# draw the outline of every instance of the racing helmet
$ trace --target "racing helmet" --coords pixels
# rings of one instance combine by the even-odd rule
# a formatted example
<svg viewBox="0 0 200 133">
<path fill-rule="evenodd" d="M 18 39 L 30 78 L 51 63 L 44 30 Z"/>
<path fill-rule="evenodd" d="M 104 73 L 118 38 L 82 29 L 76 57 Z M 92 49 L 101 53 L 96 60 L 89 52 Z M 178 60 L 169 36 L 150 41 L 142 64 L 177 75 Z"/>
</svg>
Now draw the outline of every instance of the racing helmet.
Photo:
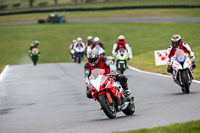
<svg viewBox="0 0 200 133">
<path fill-rule="evenodd" d="M 94 43 L 98 44 L 100 40 L 99 37 L 95 37 L 94 39 Z"/>
<path fill-rule="evenodd" d="M 125 38 L 125 36 L 121 35 L 118 37 L 119 42 L 124 42 Z"/>
<path fill-rule="evenodd" d="M 91 66 L 94 66 L 99 62 L 100 58 L 99 52 L 95 49 L 91 50 L 87 55 L 88 61 Z"/>
<path fill-rule="evenodd" d="M 92 40 L 94 38 L 92 36 L 88 36 L 87 39 L 88 40 Z"/>
<path fill-rule="evenodd" d="M 77 42 L 80 42 L 78 43 L 82 42 L 82 38 L 80 37 L 78 37 L 77 40 Z"/>
<path fill-rule="evenodd" d="M 180 44 L 181 42 L 181 36 L 179 35 L 173 35 L 171 39 L 171 40 L 173 47 L 177 48 Z"/>
<path fill-rule="evenodd" d="M 92 38 L 92 36 L 88 36 L 87 39 L 88 42 L 91 43 L 92 43 L 93 36 Z"/>
<path fill-rule="evenodd" d="M 34 46 L 38 47 L 37 46 L 39 45 L 39 41 L 37 40 L 34 41 Z"/>
</svg>

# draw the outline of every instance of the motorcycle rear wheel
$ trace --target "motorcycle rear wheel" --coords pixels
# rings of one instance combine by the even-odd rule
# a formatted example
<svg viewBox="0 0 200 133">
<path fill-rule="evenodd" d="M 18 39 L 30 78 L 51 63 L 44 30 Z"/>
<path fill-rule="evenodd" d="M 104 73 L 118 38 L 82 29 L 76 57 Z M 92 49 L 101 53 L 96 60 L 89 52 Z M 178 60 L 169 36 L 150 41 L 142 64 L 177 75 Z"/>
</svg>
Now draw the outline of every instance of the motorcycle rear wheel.
<svg viewBox="0 0 200 133">
<path fill-rule="evenodd" d="M 107 100 L 106 94 L 103 94 L 99 96 L 99 101 L 102 108 L 104 112 L 107 116 L 108 117 L 111 119 L 114 119 L 116 116 L 116 110 L 114 105 L 109 105 L 108 98 Z"/>
<path fill-rule="evenodd" d="M 187 94 L 190 93 L 189 85 L 188 78 L 186 73 L 182 73 L 181 76 L 181 78 L 183 85 L 182 91 Z"/>
</svg>

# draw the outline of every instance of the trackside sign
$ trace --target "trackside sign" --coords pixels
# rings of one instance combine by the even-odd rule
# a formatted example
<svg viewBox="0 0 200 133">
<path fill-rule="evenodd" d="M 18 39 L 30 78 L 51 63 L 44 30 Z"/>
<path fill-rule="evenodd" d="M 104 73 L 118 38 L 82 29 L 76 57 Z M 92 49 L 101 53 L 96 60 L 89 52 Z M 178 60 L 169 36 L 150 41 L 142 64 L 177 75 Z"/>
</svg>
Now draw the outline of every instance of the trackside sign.
<svg viewBox="0 0 200 133">
<path fill-rule="evenodd" d="M 156 67 L 157 66 L 162 65 L 166 65 L 167 63 L 167 50 L 156 50 L 155 52 L 154 50 L 155 62 Z"/>
</svg>

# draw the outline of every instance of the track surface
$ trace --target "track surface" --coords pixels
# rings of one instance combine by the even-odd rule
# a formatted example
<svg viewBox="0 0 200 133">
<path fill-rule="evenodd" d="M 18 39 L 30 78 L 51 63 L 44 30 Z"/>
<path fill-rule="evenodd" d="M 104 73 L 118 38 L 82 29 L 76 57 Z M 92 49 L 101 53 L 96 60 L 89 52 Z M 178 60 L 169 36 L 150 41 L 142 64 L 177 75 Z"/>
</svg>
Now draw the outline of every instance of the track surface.
<svg viewBox="0 0 200 133">
<path fill-rule="evenodd" d="M 124 73 L 128 78 L 129 87 L 132 91 L 135 97 L 136 113 L 131 116 L 125 116 L 122 112 L 118 113 L 116 119 L 108 119 L 101 109 L 98 102 L 86 98 L 85 89 L 85 85 L 83 79 L 83 69 L 84 63 L 79 64 L 69 63 L 60 63 L 58 64 L 38 64 L 36 67 L 31 64 L 25 65 L 16 65 L 10 66 L 4 78 L 0 82 L 0 128 L 2 133 L 53 133 L 79 133 L 105 133 L 115 131 L 123 131 L 133 129 L 148 128 L 166 125 L 173 123 L 180 123 L 200 119 L 200 84 L 193 82 L 190 88 L 191 92 L 190 94 L 183 94 L 179 86 L 173 83 L 172 78 L 143 73 L 129 69 Z"/>
</svg>

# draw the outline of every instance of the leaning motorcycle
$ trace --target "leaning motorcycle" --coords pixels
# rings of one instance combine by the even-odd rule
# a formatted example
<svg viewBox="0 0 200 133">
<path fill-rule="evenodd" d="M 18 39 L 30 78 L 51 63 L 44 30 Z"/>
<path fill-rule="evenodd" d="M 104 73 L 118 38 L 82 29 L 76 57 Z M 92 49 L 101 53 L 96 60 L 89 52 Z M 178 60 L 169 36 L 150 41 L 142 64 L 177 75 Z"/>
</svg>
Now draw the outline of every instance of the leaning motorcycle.
<svg viewBox="0 0 200 133">
<path fill-rule="evenodd" d="M 125 49 L 121 48 L 122 49 L 119 49 L 115 57 L 115 63 L 116 69 L 118 73 L 123 74 L 124 72 L 127 68 L 128 58 L 129 58 L 128 53 Z"/>
<path fill-rule="evenodd" d="M 83 58 L 84 52 L 84 48 L 80 46 L 77 46 L 75 49 L 75 62 L 78 61 L 76 62 L 81 63 L 81 61 Z"/>
<path fill-rule="evenodd" d="M 190 89 L 189 88 L 192 82 L 193 78 L 193 72 L 192 63 L 190 59 L 184 52 L 183 50 L 179 49 L 175 54 L 173 63 L 172 68 L 173 66 L 173 75 L 175 79 L 175 82 L 181 87 L 183 92 L 186 93 L 190 93 Z"/>
<path fill-rule="evenodd" d="M 30 56 L 32 60 L 34 65 L 36 65 L 39 58 L 39 55 L 40 53 L 38 48 L 33 48 L 30 54 Z"/>
<path fill-rule="evenodd" d="M 112 74 L 104 75 L 105 71 L 104 69 L 98 69 L 98 68 L 92 70 L 91 75 L 88 80 L 87 78 L 86 83 L 89 89 L 92 93 L 92 95 L 100 104 L 105 114 L 111 119 L 112 119 L 116 117 L 116 113 L 121 111 L 126 115 L 131 115 L 135 112 L 134 97 L 126 96 L 126 95 L 122 87 L 119 82 L 115 81 L 114 76 L 115 78 L 116 74 Z"/>
</svg>

